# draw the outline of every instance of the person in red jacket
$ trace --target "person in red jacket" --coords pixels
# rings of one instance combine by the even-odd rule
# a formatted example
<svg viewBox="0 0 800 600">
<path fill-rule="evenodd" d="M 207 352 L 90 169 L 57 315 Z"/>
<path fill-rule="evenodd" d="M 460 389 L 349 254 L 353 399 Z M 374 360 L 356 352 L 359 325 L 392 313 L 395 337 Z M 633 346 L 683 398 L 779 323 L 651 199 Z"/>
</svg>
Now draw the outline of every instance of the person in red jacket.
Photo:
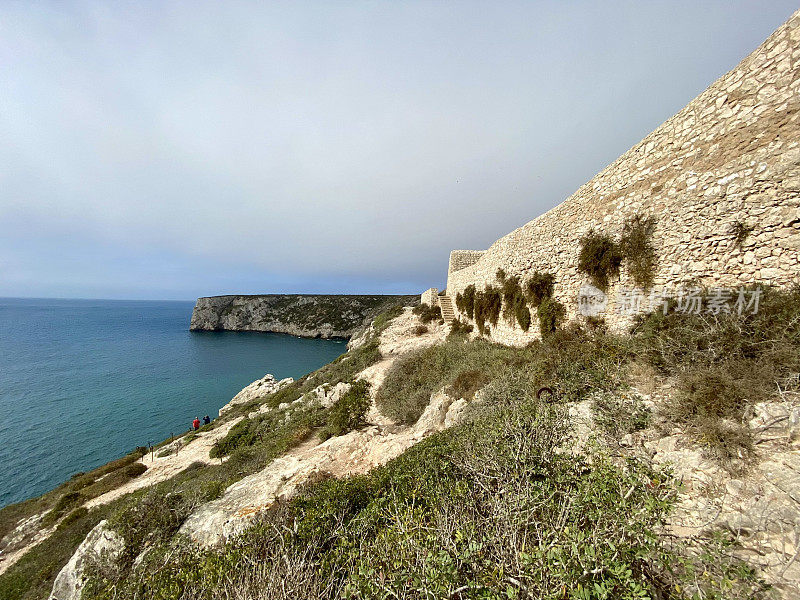
<svg viewBox="0 0 800 600">
<path fill-rule="evenodd" d="M 195 418 L 192 423 L 193 428 L 195 431 L 199 430 L 200 426 L 200 421 L 198 417 L 195 417 Z"/>
</svg>

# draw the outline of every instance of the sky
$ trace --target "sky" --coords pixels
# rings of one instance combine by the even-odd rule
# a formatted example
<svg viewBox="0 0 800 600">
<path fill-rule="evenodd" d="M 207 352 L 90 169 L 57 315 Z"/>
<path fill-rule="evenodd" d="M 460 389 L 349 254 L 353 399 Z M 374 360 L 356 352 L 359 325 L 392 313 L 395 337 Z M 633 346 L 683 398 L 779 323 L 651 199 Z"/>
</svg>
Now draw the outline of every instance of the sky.
<svg viewBox="0 0 800 600">
<path fill-rule="evenodd" d="M 18 2 L 0 2 L 0 296 L 153 299 L 185 299 L 227 293 L 418 293 L 429 287 L 444 287 L 450 249 L 480 249 L 558 204 L 750 53 L 798 7 L 789 1 L 418 2 Z"/>
</svg>

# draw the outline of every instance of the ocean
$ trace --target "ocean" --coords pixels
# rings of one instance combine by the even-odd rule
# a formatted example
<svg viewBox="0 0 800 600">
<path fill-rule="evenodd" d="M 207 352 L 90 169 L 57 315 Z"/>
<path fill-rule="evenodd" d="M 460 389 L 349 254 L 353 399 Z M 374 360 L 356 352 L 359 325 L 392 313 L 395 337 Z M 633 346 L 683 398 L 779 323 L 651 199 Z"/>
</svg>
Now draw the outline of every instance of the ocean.
<svg viewBox="0 0 800 600">
<path fill-rule="evenodd" d="M 278 334 L 239 332 L 190 332 L 188 328 L 193 302 L 24 299 L 0 299 L 0 507 L 44 493 L 80 471 L 88 471 L 134 449 L 187 430 L 194 416 L 215 415 L 242 387 L 270 372 L 277 378 L 297 378 L 328 363 L 347 349 L 343 340 L 304 339 Z"/>
</svg>

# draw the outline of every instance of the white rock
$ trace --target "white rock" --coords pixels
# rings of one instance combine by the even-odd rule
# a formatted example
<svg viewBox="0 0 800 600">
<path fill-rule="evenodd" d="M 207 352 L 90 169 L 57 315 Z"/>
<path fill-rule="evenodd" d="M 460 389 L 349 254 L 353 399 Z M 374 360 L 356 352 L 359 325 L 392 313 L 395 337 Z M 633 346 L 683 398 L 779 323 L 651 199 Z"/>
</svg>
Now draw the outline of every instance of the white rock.
<svg viewBox="0 0 800 600">
<path fill-rule="evenodd" d="M 219 414 L 221 416 L 233 407 L 240 404 L 244 404 L 276 392 L 295 381 L 291 378 L 285 378 L 277 382 L 272 374 L 267 374 L 262 378 L 253 382 L 244 388 L 227 404 L 220 409 Z"/>
<path fill-rule="evenodd" d="M 324 384 L 314 389 L 311 393 L 315 395 L 323 407 L 329 408 L 335 404 L 350 388 L 352 385 L 344 382 L 340 382 L 333 386 Z"/>
<path fill-rule="evenodd" d="M 85 583 L 84 571 L 89 561 L 102 560 L 117 560 L 124 547 L 124 541 L 116 532 L 107 527 L 107 520 L 101 520 L 88 534 L 78 547 L 73 555 L 56 577 L 49 600 L 79 600 Z"/>
<path fill-rule="evenodd" d="M 448 428 L 459 423 L 463 420 L 464 415 L 468 402 L 462 398 L 453 402 L 448 409 L 444 421 L 444 427 Z"/>
</svg>

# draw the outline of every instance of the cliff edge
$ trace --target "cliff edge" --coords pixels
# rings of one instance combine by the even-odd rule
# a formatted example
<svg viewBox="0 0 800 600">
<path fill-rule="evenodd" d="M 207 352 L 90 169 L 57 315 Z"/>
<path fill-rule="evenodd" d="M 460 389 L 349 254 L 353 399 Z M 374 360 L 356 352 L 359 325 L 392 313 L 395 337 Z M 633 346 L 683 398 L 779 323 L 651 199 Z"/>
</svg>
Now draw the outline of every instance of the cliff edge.
<svg viewBox="0 0 800 600">
<path fill-rule="evenodd" d="M 419 301 L 418 295 L 310 295 L 298 294 L 292 295 L 271 294 L 267 295 L 235 295 L 204 297 L 198 299 L 191 316 L 190 331 L 252 331 L 282 333 L 304 337 L 349 338 L 357 331 L 370 323 L 375 316 L 395 305 L 416 305 Z"/>
</svg>

